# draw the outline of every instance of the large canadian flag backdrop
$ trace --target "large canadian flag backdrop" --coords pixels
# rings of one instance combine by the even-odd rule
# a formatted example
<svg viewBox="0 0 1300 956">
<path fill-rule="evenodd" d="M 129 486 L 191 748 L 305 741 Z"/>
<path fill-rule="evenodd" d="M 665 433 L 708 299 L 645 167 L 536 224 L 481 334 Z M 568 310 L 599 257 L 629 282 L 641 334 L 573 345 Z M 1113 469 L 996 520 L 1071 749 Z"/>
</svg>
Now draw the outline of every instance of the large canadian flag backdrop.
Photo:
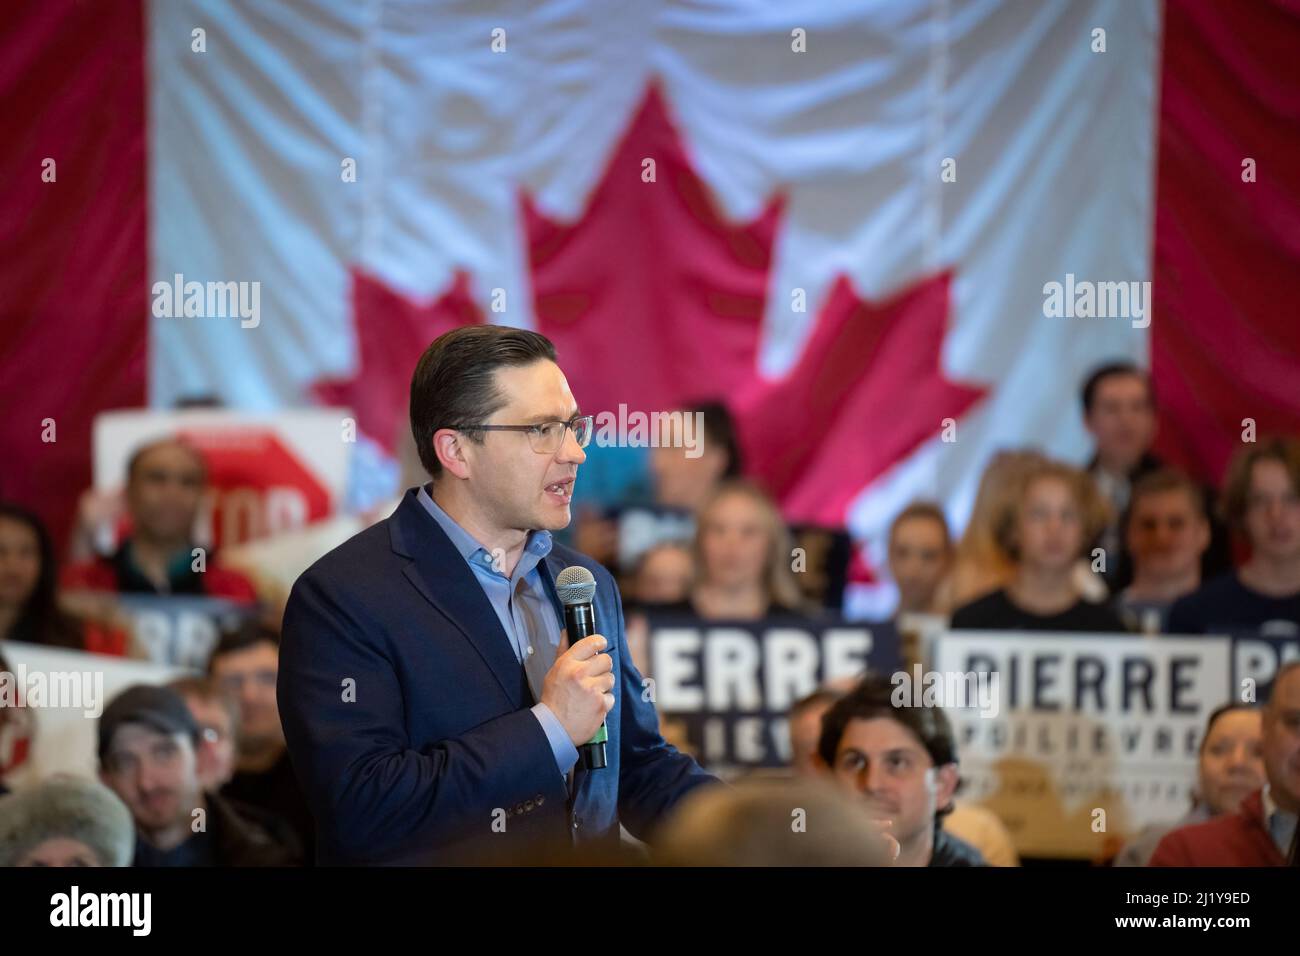
<svg viewBox="0 0 1300 956">
<path fill-rule="evenodd" d="M 0 89 L 7 143 L 0 165 L 8 190 L 0 238 L 5 390 L 3 494 L 41 509 L 59 531 L 88 473 L 90 421 L 101 409 L 212 394 L 237 409 L 336 404 L 355 409 L 368 470 L 390 476 L 412 365 L 439 332 L 474 321 L 524 325 L 551 336 L 583 410 L 660 410 L 721 396 L 737 414 L 747 459 L 792 520 L 848 526 L 863 545 L 863 567 L 879 566 L 887 520 L 912 497 L 934 497 L 963 519 L 982 466 L 998 448 L 1031 445 L 1079 462 L 1087 454 L 1077 387 L 1095 364 L 1126 357 L 1154 371 L 1165 455 L 1207 478 L 1217 478 L 1247 416 L 1262 430 L 1300 431 L 1300 78 L 1300 14 L 1282 0 L 1224 4 L 1203 0 L 909 0 L 799 3 L 572 0 L 496 3 L 413 0 L 109 0 L 33 3 L 6 14 Z M 153 315 L 150 288 L 180 275 L 187 281 L 260 282 L 261 322 Z M 1153 281 L 1150 319 L 1046 317 L 1045 283 Z M 58 443 L 40 440 L 46 418 L 59 422 Z"/>
</svg>

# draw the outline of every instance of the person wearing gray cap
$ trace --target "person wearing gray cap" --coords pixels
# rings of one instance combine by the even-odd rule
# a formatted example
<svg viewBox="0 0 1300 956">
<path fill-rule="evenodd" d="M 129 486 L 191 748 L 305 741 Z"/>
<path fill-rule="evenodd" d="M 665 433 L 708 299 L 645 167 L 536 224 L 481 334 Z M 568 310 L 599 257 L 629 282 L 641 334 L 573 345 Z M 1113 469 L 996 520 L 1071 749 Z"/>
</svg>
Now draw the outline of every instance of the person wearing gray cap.
<svg viewBox="0 0 1300 956">
<path fill-rule="evenodd" d="M 129 808 L 136 827 L 135 866 L 292 866 L 302 864 L 301 846 L 284 825 L 258 812 L 203 790 L 200 781 L 200 764 L 211 756 L 201 744 L 201 730 L 181 695 L 168 687 L 137 684 L 123 691 L 107 705 L 99 722 L 100 777 Z"/>
<path fill-rule="evenodd" d="M 0 867 L 121 867 L 130 865 L 134 848 L 135 834 L 129 810 L 109 788 L 90 780 L 71 777 L 56 777 L 0 798 Z"/>
</svg>

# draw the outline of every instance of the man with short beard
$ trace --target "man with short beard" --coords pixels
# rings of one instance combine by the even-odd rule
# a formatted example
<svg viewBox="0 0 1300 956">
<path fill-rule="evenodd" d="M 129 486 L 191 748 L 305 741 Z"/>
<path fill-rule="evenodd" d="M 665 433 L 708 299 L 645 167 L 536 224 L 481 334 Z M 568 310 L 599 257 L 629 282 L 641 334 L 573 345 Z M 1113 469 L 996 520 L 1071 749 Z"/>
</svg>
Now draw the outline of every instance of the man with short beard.
<svg viewBox="0 0 1300 956">
<path fill-rule="evenodd" d="M 100 778 L 130 808 L 137 834 L 134 866 L 295 866 L 301 864 L 301 850 L 291 835 L 276 837 L 253 818 L 248 810 L 201 788 L 199 761 L 208 759 L 197 747 L 202 731 L 177 691 L 152 685 L 135 685 L 124 690 L 107 705 L 98 723 Z"/>
</svg>

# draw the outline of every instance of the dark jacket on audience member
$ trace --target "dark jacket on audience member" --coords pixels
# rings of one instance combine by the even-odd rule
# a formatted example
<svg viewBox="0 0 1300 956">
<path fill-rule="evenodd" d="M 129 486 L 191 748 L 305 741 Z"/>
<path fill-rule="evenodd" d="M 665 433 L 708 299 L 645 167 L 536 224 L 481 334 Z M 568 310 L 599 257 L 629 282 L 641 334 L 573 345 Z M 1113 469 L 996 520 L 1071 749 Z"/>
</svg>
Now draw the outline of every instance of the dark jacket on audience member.
<svg viewBox="0 0 1300 956">
<path fill-rule="evenodd" d="M 1238 866 L 1281 866 L 1285 864 L 1284 856 L 1271 836 L 1264 817 L 1261 791 L 1256 791 L 1244 800 L 1237 812 L 1218 816 L 1208 821 L 1176 829 L 1162 839 L 1151 858 L 1148 866 L 1183 867 Z"/>
<path fill-rule="evenodd" d="M 209 792 L 206 796 L 207 814 L 207 832 L 194 834 L 180 847 L 164 853 L 154 850 L 138 836 L 133 866 L 145 866 L 291 867 L 303 864 L 302 850 L 291 830 L 283 823 L 255 808 L 245 806 Z"/>
<path fill-rule="evenodd" d="M 1165 631 L 1172 634 L 1193 633 L 1231 633 L 1241 631 L 1257 631 L 1274 636 L 1292 636 L 1300 634 L 1300 593 L 1279 597 L 1262 594 L 1244 585 L 1233 571 L 1206 582 L 1194 592 L 1177 600 L 1170 609 Z"/>
<path fill-rule="evenodd" d="M 222 796 L 245 808 L 259 808 L 291 828 L 303 850 L 306 865 L 315 865 L 315 826 L 309 808 L 291 764 L 289 755 L 286 749 L 273 765 L 261 773 L 236 772 L 231 779 L 220 791 Z"/>
<path fill-rule="evenodd" d="M 939 827 L 936 834 L 929 867 L 983 867 L 988 865 L 980 852 L 974 847 Z"/>
</svg>

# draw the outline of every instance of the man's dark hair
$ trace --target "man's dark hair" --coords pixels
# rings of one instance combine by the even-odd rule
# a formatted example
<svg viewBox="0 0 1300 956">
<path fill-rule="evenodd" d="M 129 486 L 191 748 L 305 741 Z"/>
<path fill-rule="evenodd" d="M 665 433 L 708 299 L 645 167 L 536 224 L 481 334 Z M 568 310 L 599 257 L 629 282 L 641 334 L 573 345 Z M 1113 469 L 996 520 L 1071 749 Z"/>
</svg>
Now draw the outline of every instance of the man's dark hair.
<svg viewBox="0 0 1300 956">
<path fill-rule="evenodd" d="M 1123 516 L 1123 526 L 1127 528 L 1137 508 L 1137 504 L 1144 498 L 1174 491 L 1185 493 L 1195 514 L 1208 520 L 1209 514 L 1204 491 L 1198 484 L 1183 472 L 1172 468 L 1162 468 L 1144 475 L 1133 484 L 1128 503 Z"/>
<path fill-rule="evenodd" d="M 1122 376 L 1131 376 L 1139 378 L 1145 383 L 1149 403 L 1155 405 L 1149 374 L 1130 361 L 1116 361 L 1101 366 L 1091 372 L 1085 381 L 1082 389 L 1081 398 L 1085 416 L 1091 413 L 1096 397 L 1096 393 L 1102 382 L 1109 377 Z"/>
<path fill-rule="evenodd" d="M 244 651 L 262 642 L 270 643 L 278 652 L 280 643 L 279 634 L 275 629 L 255 619 L 247 619 L 234 628 L 222 632 L 208 662 L 208 673 L 212 674 L 214 662 L 223 655 Z"/>
<path fill-rule="evenodd" d="M 725 403 L 719 400 L 711 400 L 695 403 L 687 409 L 688 414 L 702 414 L 703 439 L 715 447 L 723 449 L 727 455 L 728 463 L 722 475 L 723 479 L 738 477 L 743 473 L 743 462 L 738 438 L 733 417 Z"/>
<path fill-rule="evenodd" d="M 892 702 L 894 686 L 882 675 L 868 674 L 849 692 L 835 703 L 823 717 L 818 752 L 827 767 L 834 768 L 839 744 L 850 721 L 883 718 L 894 720 L 913 732 L 927 751 L 936 767 L 957 762 L 956 739 L 950 723 L 939 707 L 895 707 Z"/>
<path fill-rule="evenodd" d="M 508 402 L 496 387 L 494 373 L 500 367 L 522 367 L 542 359 L 557 361 L 554 345 L 545 336 L 532 331 L 497 325 L 476 325 L 458 328 L 440 336 L 431 343 L 419 360 L 413 373 L 410 390 L 410 418 L 412 432 L 422 465 L 432 478 L 437 479 L 443 469 L 432 446 L 432 438 L 437 429 L 481 424 Z M 466 437 L 478 444 L 484 440 L 481 432 L 467 432 Z"/>
<path fill-rule="evenodd" d="M 952 541 L 946 516 L 941 506 L 936 503 L 928 501 L 914 501 L 906 506 L 894 519 L 891 523 L 888 531 L 887 540 L 892 544 L 897 529 L 907 521 L 917 519 L 924 519 L 932 521 L 938 524 L 942 530 L 945 551 L 952 552 Z"/>
<path fill-rule="evenodd" d="M 203 453 L 191 443 L 180 437 L 164 437 L 150 441 L 135 448 L 128 458 L 126 469 L 126 478 L 128 484 L 134 480 L 139 463 L 149 454 L 161 448 L 170 447 L 178 447 L 188 452 L 199 466 L 203 476 L 203 482 L 207 481 L 207 464 Z"/>
</svg>

